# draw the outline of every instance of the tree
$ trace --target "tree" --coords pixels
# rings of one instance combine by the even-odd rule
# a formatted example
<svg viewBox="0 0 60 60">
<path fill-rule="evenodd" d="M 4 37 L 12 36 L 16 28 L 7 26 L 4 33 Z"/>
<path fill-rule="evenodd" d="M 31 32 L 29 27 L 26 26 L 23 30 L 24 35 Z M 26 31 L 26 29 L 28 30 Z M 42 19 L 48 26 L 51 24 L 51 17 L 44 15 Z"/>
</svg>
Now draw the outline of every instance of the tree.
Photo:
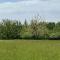
<svg viewBox="0 0 60 60">
<path fill-rule="evenodd" d="M 27 21 L 26 19 L 23 25 L 22 24 L 21 36 L 21 37 L 26 39 L 31 38 L 31 31 L 30 24 L 29 26 Z"/>
<path fill-rule="evenodd" d="M 24 27 L 27 28 L 28 27 L 28 23 L 26 19 L 25 19 L 24 23 Z"/>
<path fill-rule="evenodd" d="M 50 34 L 50 38 L 56 39 L 60 39 L 60 22 L 56 23 L 56 24 L 53 30 L 54 31 Z"/>
<path fill-rule="evenodd" d="M 31 23 L 32 34 L 33 38 L 39 39 L 40 38 L 46 38 L 48 34 L 48 32 L 45 22 L 40 22 L 37 20 L 32 20 Z"/>
<path fill-rule="evenodd" d="M 55 26 L 55 23 L 54 22 L 50 22 L 47 24 L 47 28 L 50 30 L 53 30 Z"/>
<path fill-rule="evenodd" d="M 0 26 L 1 27 L 0 32 L 1 34 L 0 35 L 2 39 L 16 39 L 17 37 L 17 40 L 20 36 L 21 26 L 20 22 L 19 24 L 15 21 L 16 22 L 6 19 L 8 20 L 3 20 L 2 24 Z"/>
<path fill-rule="evenodd" d="M 32 34 L 33 38 L 38 38 L 38 30 L 37 32 L 38 28 L 38 21 L 36 20 L 32 20 L 31 23 Z"/>
</svg>

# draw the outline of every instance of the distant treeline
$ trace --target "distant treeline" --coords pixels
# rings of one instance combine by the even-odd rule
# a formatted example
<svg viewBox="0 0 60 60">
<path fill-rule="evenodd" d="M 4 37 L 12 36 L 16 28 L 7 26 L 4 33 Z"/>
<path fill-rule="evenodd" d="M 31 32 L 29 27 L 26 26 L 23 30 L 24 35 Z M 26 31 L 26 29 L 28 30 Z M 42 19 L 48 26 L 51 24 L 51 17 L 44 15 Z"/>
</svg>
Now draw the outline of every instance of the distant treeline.
<svg viewBox="0 0 60 60">
<path fill-rule="evenodd" d="M 51 40 L 56 39 L 60 39 L 60 22 L 57 23 L 53 22 L 46 22 L 42 21 L 44 22 L 37 20 L 39 19 L 32 19 L 30 23 L 28 23 L 26 19 L 24 22 L 24 24 L 23 24 L 19 21 L 6 19 L 4 21 L 3 19 L 0 23 L 0 39 L 53 39 Z"/>
</svg>

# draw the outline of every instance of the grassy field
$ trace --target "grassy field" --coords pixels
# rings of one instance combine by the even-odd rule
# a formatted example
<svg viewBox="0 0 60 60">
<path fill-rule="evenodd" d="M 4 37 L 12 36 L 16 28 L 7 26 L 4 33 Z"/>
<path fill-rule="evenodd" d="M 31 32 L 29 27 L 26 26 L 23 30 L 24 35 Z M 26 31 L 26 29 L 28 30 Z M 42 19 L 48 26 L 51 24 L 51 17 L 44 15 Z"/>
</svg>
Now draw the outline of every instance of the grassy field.
<svg viewBox="0 0 60 60">
<path fill-rule="evenodd" d="M 17 40 L 13 41 L 12 40 L 10 41 L 4 40 L 2 41 L 1 39 L 0 44 L 0 60 L 60 60 L 60 41 L 56 41 L 52 40 L 54 41 L 46 40 L 42 40 L 38 41 L 34 40 L 36 41 L 33 40 L 29 41 L 31 40 L 27 41 L 29 40 L 19 40 L 21 41 Z"/>
</svg>

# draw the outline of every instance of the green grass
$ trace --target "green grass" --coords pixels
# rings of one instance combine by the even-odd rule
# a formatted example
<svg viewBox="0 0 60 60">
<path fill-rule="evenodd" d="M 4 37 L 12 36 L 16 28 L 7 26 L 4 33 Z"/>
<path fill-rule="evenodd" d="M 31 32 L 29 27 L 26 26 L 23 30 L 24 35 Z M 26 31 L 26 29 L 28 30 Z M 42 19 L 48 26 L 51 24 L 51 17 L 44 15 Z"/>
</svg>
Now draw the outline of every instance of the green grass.
<svg viewBox="0 0 60 60">
<path fill-rule="evenodd" d="M 46 40 L 42 40 L 38 41 L 34 40 L 36 41 L 32 40 L 31 41 L 29 40 L 30 41 L 26 40 L 19 40 L 21 41 L 17 40 L 13 41 L 15 40 L 12 41 L 11 39 L 11 41 L 5 40 L 2 41 L 1 39 L 0 44 L 0 60 L 60 60 L 60 41 L 56 41 L 52 40 L 54 41 Z"/>
</svg>

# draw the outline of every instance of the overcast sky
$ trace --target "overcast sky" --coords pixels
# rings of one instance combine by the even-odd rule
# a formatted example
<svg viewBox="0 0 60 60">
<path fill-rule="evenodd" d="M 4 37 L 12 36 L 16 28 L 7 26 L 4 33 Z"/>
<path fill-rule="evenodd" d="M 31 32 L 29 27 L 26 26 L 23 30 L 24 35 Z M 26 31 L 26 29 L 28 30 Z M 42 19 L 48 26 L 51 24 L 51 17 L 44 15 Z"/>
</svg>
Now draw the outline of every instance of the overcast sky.
<svg viewBox="0 0 60 60">
<path fill-rule="evenodd" d="M 23 22 L 25 18 L 29 20 L 34 16 L 38 14 L 43 18 L 47 20 L 48 21 L 56 21 L 54 22 L 59 21 L 60 21 L 60 0 L 0 0 L 0 19 L 6 19 L 4 18 L 13 19 L 18 19 L 22 21 Z"/>
</svg>

